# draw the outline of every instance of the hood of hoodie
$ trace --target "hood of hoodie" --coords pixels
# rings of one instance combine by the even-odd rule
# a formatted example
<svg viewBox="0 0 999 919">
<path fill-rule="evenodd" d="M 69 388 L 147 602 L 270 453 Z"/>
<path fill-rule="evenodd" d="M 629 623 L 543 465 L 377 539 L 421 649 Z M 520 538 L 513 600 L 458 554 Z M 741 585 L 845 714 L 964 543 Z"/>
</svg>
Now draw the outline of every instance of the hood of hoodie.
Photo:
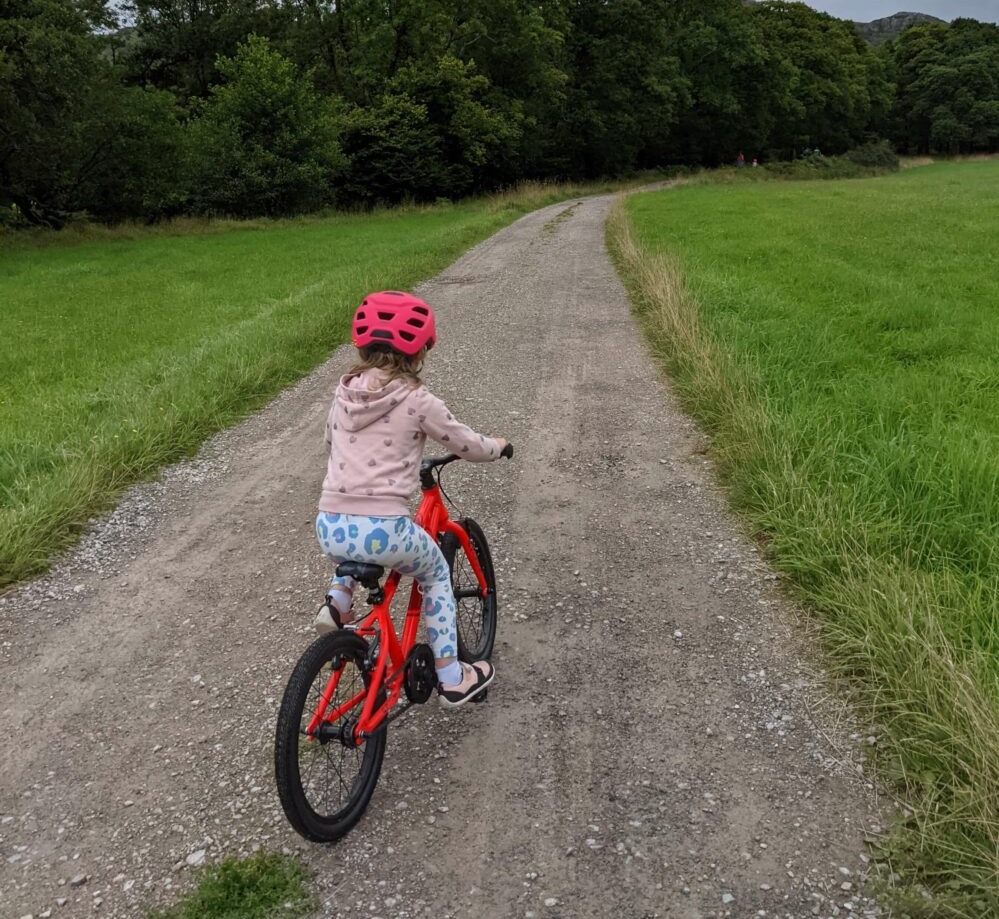
<svg viewBox="0 0 999 919">
<path fill-rule="evenodd" d="M 364 429 L 394 409 L 414 391 L 413 385 L 406 380 L 396 379 L 385 383 L 383 375 L 376 370 L 366 370 L 359 374 L 349 374 L 341 378 L 337 388 L 334 406 L 338 423 L 346 430 L 354 432 Z"/>
</svg>

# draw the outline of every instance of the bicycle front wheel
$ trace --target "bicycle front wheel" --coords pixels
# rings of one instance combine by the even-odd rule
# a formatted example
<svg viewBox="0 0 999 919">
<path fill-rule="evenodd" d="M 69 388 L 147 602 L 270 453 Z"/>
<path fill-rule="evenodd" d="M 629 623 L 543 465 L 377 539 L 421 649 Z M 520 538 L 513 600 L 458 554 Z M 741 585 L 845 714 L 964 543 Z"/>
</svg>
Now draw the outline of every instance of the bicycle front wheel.
<svg viewBox="0 0 999 919">
<path fill-rule="evenodd" d="M 441 541 L 441 548 L 451 571 L 452 588 L 455 595 L 457 611 L 458 656 L 460 660 L 470 663 L 491 657 L 495 639 L 497 623 L 496 583 L 493 563 L 487 541 L 481 527 L 470 517 L 457 521 L 468 533 L 470 543 L 485 578 L 487 593 L 484 597 L 474 570 L 459 540 L 452 533 L 445 533 Z"/>
<path fill-rule="evenodd" d="M 387 732 L 384 726 L 358 745 L 352 741 L 353 730 L 364 704 L 371 680 L 363 665 L 368 649 L 366 642 L 353 633 L 336 632 L 321 636 L 306 650 L 290 677 L 278 715 L 275 744 L 275 772 L 278 794 L 290 824 L 307 840 L 330 843 L 343 836 L 360 820 L 374 791 L 383 761 Z M 333 721 L 323 721 L 321 732 L 307 730 L 326 693 L 330 693 L 325 712 L 343 710 Z"/>
</svg>

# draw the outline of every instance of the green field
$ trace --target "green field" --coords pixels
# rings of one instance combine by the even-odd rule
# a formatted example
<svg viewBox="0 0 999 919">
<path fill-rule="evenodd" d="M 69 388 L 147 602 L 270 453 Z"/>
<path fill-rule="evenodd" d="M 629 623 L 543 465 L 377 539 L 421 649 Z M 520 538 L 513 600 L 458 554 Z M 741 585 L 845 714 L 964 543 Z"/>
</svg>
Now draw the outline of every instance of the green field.
<svg viewBox="0 0 999 919">
<path fill-rule="evenodd" d="M 580 191 L 554 185 L 456 206 L 402 209 L 369 215 L 290 221 L 178 226 L 105 232 L 98 228 L 56 235 L 0 238 L 0 587 L 43 570 L 53 553 L 73 543 L 92 515 L 108 508 L 124 486 L 153 475 L 162 465 L 194 452 L 206 436 L 232 423 L 313 368 L 347 338 L 351 313 L 362 295 L 372 289 L 407 288 L 441 270 L 464 251 L 525 212 Z"/>
<path fill-rule="evenodd" d="M 999 916 L 999 319 L 999 192 L 999 162 L 923 167 L 876 180 L 705 185 L 631 197 L 610 223 L 613 245 L 651 340 L 689 407 L 712 432 L 715 455 L 734 502 L 794 588 L 823 617 L 831 659 L 856 693 L 873 734 L 882 777 L 907 800 L 914 814 L 888 843 L 891 868 L 934 895 L 916 897 L 907 915 Z"/>
</svg>

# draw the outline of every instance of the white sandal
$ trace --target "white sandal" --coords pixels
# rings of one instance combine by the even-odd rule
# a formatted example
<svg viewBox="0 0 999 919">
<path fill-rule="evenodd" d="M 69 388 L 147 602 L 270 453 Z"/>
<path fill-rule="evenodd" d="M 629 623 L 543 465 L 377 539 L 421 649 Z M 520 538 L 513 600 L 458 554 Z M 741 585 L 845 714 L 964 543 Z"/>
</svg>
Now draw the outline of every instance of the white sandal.
<svg viewBox="0 0 999 919">
<path fill-rule="evenodd" d="M 458 707 L 478 696 L 493 680 L 495 673 L 494 669 L 490 662 L 483 660 L 472 664 L 460 663 L 463 673 L 463 679 L 457 684 L 449 686 L 439 685 L 438 690 L 441 705 L 448 707 Z"/>
</svg>

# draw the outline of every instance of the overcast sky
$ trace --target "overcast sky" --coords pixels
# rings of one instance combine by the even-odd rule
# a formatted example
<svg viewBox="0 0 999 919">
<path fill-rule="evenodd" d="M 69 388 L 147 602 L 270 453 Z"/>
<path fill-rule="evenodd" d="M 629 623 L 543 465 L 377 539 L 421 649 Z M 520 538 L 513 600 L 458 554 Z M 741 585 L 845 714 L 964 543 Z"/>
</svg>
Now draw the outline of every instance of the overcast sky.
<svg viewBox="0 0 999 919">
<path fill-rule="evenodd" d="M 925 13 L 947 21 L 962 17 L 971 18 L 986 22 L 999 22 L 999 0 L 804 0 L 814 9 L 826 12 L 838 18 L 867 22 L 903 11 Z"/>
</svg>

